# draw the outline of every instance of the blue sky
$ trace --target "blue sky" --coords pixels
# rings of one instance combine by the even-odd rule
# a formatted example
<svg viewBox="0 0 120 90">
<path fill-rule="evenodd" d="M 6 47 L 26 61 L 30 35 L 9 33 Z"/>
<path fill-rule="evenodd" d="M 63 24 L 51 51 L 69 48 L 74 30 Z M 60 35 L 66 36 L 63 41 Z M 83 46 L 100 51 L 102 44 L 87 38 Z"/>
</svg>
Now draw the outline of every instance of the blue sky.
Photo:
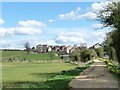
<svg viewBox="0 0 120 90">
<path fill-rule="evenodd" d="M 102 25 L 98 22 L 92 19 L 95 19 L 97 15 L 95 12 L 102 9 L 103 6 L 109 4 L 105 2 L 98 3 L 94 2 L 67 2 L 3 2 L 2 5 L 2 18 L 0 18 L 0 25 L 3 25 L 0 27 L 0 31 L 2 38 L 1 44 L 0 48 L 20 48 L 20 49 L 24 48 L 24 44 L 25 42 L 29 42 L 31 46 L 35 46 L 38 44 L 60 45 L 71 45 L 83 43 L 87 43 L 88 46 L 94 45 L 96 43 L 101 43 L 105 37 L 105 33 L 109 31 L 109 29 L 108 28 L 95 30 L 96 28 L 100 28 Z"/>
<path fill-rule="evenodd" d="M 85 3 L 87 2 L 71 3 L 66 2 L 61 3 L 63 2 L 53 3 L 55 2 L 48 3 L 38 2 L 30 3 L 26 2 L 25 4 L 25 2 L 21 3 L 22 2 L 16 3 L 12 3 L 12 2 L 10 3 L 3 3 L 2 5 L 3 9 L 2 16 L 3 14 L 3 18 L 7 23 L 8 21 L 8 23 L 4 25 L 9 27 L 14 26 L 16 25 L 18 21 L 23 20 L 28 20 L 32 19 L 40 21 L 47 23 L 47 21 L 51 18 L 55 18 L 60 14 L 69 12 L 77 8 L 77 7 L 81 7 L 79 8 L 84 9 L 79 13 L 83 13 L 88 10 L 86 9 L 89 8 L 92 2 L 89 2 Z M 62 22 L 58 22 L 56 23 L 50 24 L 50 27 L 68 27 L 68 20 L 67 22 L 63 21 L 62 23 L 64 24 L 59 24 Z M 75 21 L 74 23 L 70 22 L 69 23 L 69 24 L 73 25 L 70 27 L 76 27 L 76 23 L 78 27 L 79 24 L 80 25 L 84 25 L 85 27 L 85 23 L 83 23 L 77 24 L 81 21 L 77 20 L 77 22 Z"/>
</svg>

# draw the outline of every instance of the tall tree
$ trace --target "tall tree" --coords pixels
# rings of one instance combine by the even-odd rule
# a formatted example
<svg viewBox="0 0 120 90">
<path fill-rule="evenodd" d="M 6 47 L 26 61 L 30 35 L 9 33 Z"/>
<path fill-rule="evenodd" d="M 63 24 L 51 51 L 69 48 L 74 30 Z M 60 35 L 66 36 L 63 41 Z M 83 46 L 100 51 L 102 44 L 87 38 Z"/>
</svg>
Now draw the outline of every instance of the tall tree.
<svg viewBox="0 0 120 90">
<path fill-rule="evenodd" d="M 116 58 L 116 53 L 114 47 L 113 48 L 114 45 L 112 35 L 113 37 L 116 32 L 114 29 L 113 31 L 112 31 L 108 33 L 106 38 L 104 42 L 103 43 L 104 49 L 106 53 L 107 51 L 107 53 L 109 56 L 109 60 L 115 60 Z"/>
<path fill-rule="evenodd" d="M 111 36 L 113 44 L 112 47 L 115 49 L 118 62 L 120 63 L 120 41 L 119 43 L 120 39 L 120 1 L 115 1 L 117 2 L 113 2 L 110 4 L 105 8 L 103 8 L 105 9 L 99 12 L 97 20 L 98 20 L 106 27 L 112 27 L 114 31 L 114 32 Z"/>
<path fill-rule="evenodd" d="M 24 45 L 24 47 L 25 47 L 28 54 L 29 54 L 31 50 L 30 45 L 27 41 Z"/>
<path fill-rule="evenodd" d="M 79 49 L 74 49 L 70 54 L 70 59 L 71 57 L 72 61 L 74 61 L 78 62 L 80 59 L 80 53 Z"/>
<path fill-rule="evenodd" d="M 105 10 L 99 11 L 98 18 L 97 18 L 100 22 L 104 24 L 105 27 L 109 26 L 112 27 L 119 29 L 118 28 L 120 29 L 120 25 L 119 27 L 120 23 L 120 1 L 116 1 L 118 2 L 114 2 L 110 3 L 107 7 L 106 5 L 106 8 L 103 9 Z"/>
</svg>

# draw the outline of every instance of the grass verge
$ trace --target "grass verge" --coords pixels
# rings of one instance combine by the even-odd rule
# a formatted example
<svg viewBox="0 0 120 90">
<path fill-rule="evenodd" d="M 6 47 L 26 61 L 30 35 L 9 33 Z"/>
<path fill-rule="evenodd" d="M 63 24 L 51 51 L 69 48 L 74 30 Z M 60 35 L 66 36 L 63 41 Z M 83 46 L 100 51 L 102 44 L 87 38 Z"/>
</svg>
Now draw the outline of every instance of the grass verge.
<svg viewBox="0 0 120 90">
<path fill-rule="evenodd" d="M 99 58 L 99 60 L 104 61 L 107 65 L 108 70 L 112 73 L 118 78 L 120 79 L 120 66 L 117 66 L 113 64 L 113 63 L 106 59 Z"/>
</svg>

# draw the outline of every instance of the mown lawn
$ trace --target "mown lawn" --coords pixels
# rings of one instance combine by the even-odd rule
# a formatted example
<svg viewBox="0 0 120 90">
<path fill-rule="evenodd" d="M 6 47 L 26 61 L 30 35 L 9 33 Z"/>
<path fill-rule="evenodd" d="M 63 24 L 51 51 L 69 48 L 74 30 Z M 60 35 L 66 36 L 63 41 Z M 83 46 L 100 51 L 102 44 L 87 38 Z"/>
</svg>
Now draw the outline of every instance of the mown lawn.
<svg viewBox="0 0 120 90">
<path fill-rule="evenodd" d="M 23 59 L 28 60 L 51 60 L 51 58 L 49 54 L 47 53 L 33 54 L 27 54 L 26 51 L 3 51 L 2 54 L 2 59 L 3 61 L 16 58 L 20 60 L 25 60 Z M 55 56 L 54 55 L 53 60 L 60 60 L 59 56 Z"/>
<path fill-rule="evenodd" d="M 80 74 L 80 72 L 81 72 L 87 68 L 90 64 L 86 65 L 86 67 L 78 67 L 75 65 L 67 63 L 59 62 L 60 63 L 56 62 L 52 63 L 46 62 L 35 63 L 31 62 L 3 62 L 2 66 L 2 70 L 3 78 L 2 76 L 3 82 L 3 88 L 41 88 L 43 90 L 48 90 L 48 87 L 51 90 L 69 90 L 69 86 L 68 85 L 71 80 L 76 76 Z"/>
<path fill-rule="evenodd" d="M 37 87 L 42 88 L 48 88 L 47 84 L 44 84 L 47 80 L 52 78 L 52 77 L 57 75 L 60 72 L 64 70 L 68 70 L 73 69 L 77 66 L 75 65 L 74 65 L 67 63 L 56 63 L 58 62 L 54 63 L 42 62 L 41 63 L 25 62 L 3 62 L 2 65 L 2 70 L 3 78 L 2 76 L 3 82 L 3 86 L 6 87 L 21 87 L 25 88 L 29 87 L 27 88 L 33 87 L 33 88 Z M 47 83 L 49 83 L 48 81 Z"/>
</svg>

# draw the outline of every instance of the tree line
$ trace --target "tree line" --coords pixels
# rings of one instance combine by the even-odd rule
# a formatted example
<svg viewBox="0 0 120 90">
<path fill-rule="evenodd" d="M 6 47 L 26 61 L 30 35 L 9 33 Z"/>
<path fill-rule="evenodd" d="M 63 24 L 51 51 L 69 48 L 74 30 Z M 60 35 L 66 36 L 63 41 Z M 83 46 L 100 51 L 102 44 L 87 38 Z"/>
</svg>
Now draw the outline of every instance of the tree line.
<svg viewBox="0 0 120 90">
<path fill-rule="evenodd" d="M 111 27 L 112 29 L 112 31 L 108 33 L 106 38 L 104 42 L 103 43 L 105 51 L 108 53 L 110 61 L 111 60 L 117 60 L 120 65 L 120 1 L 116 1 L 116 2 L 114 1 L 105 8 L 104 9 L 104 10 L 99 11 L 97 18 L 97 20 L 101 22 L 104 26 L 105 27 Z M 108 15 L 106 14 L 105 16 L 105 13 L 108 13 Z"/>
<path fill-rule="evenodd" d="M 96 20 L 100 22 L 103 26 L 102 28 L 107 27 L 111 27 L 109 28 L 113 30 L 112 31 L 108 33 L 107 34 L 105 39 L 103 43 L 102 44 L 103 48 L 97 48 L 94 53 L 96 52 L 97 56 L 101 58 L 103 58 L 103 52 L 106 52 L 108 54 L 109 58 L 109 60 L 117 60 L 120 65 L 120 1 L 114 1 L 110 3 L 108 3 L 110 4 L 105 7 L 104 6 L 104 10 L 97 11 L 96 14 L 97 12 L 97 16 Z M 95 55 L 91 49 L 85 49 L 83 50 L 77 50 L 72 53 L 71 54 L 71 58 L 73 58 L 73 60 L 78 61 L 76 60 L 80 60 L 84 62 L 92 58 L 90 57 L 93 55 Z"/>
</svg>

